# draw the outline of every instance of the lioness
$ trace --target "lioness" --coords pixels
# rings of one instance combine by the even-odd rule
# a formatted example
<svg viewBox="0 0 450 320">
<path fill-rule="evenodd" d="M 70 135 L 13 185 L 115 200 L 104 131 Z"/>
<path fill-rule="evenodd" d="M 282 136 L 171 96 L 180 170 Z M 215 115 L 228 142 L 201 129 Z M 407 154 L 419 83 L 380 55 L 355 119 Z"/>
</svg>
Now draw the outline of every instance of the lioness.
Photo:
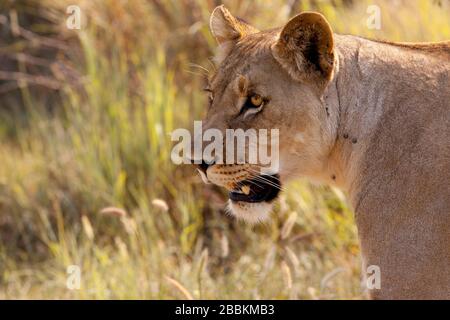
<svg viewBox="0 0 450 320">
<path fill-rule="evenodd" d="M 304 176 L 340 187 L 347 193 L 354 210 L 360 239 L 364 271 L 369 264 L 379 266 L 381 275 L 381 289 L 368 290 L 370 297 L 381 299 L 450 299 L 450 42 L 430 43 L 397 43 L 374 41 L 354 36 L 334 34 L 327 20 L 320 13 L 304 12 L 294 17 L 283 28 L 260 31 L 234 16 L 222 5 L 212 12 L 210 23 L 211 30 L 219 45 L 216 59 L 219 65 L 209 84 L 210 102 L 203 130 L 215 128 L 223 131 L 228 128 L 280 128 L 280 169 L 272 175 L 261 175 L 259 165 L 214 165 L 214 159 L 205 159 L 200 168 L 204 179 L 229 189 L 231 213 L 240 218 L 255 221 L 267 217 L 283 183 L 290 179 Z"/>
</svg>

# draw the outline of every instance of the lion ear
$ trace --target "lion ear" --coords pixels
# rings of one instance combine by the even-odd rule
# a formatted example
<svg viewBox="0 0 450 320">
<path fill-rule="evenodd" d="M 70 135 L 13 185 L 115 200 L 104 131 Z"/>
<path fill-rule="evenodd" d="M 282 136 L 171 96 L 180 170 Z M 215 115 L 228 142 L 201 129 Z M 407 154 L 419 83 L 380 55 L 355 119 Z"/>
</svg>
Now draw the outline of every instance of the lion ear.
<svg viewBox="0 0 450 320">
<path fill-rule="evenodd" d="M 249 34 L 258 32 L 260 31 L 240 19 L 235 17 L 222 5 L 220 5 L 213 10 L 210 19 L 210 28 L 211 32 L 219 44 L 219 56 L 226 57 L 229 53 L 234 45 L 242 38 Z M 217 60 L 223 60 L 222 58 Z"/>
<path fill-rule="evenodd" d="M 332 77 L 335 62 L 334 55 L 334 46 L 333 33 L 331 28 L 324 16 L 319 13 L 313 12 L 304 12 L 292 18 L 283 28 L 276 43 L 272 48 L 275 57 L 289 72 L 293 77 L 299 80 L 309 80 L 313 77 L 320 81 L 327 83 Z"/>
</svg>

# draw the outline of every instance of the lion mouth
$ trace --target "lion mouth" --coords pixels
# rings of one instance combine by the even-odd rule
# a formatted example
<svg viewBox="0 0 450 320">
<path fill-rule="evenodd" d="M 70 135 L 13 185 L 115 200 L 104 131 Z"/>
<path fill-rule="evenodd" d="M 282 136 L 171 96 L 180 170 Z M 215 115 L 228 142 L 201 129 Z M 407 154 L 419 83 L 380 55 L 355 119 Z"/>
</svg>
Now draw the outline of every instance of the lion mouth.
<svg viewBox="0 0 450 320">
<path fill-rule="evenodd" d="M 281 184 L 278 173 L 274 175 L 261 175 L 254 178 L 242 181 L 239 183 L 240 189 L 229 192 L 229 196 L 230 200 L 237 202 L 241 201 L 244 202 L 256 203 L 266 201 L 264 202 L 269 202 L 277 198 L 281 188 Z"/>
</svg>

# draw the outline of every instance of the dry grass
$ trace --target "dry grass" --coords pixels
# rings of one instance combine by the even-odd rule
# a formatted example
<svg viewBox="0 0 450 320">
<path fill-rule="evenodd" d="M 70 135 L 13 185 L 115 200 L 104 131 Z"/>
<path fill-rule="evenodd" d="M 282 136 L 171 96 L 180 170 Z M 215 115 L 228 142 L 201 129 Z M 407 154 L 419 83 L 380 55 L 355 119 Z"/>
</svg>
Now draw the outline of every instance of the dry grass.
<svg viewBox="0 0 450 320">
<path fill-rule="evenodd" d="M 312 186 L 303 180 L 289 185 L 269 223 L 253 227 L 236 222 L 224 214 L 225 197 L 221 190 L 202 184 L 191 168 L 172 166 L 169 157 L 171 145 L 168 133 L 201 117 L 206 98 L 199 92 L 205 78 L 195 64 L 211 68 L 209 60 L 215 47 L 207 26 L 209 13 L 218 1 L 120 1 L 69 1 L 81 5 L 85 23 L 80 31 L 71 31 L 64 28 L 66 0 L 27 1 L 1 3 L 0 61 L 4 61 L 0 75 L 0 254 L 0 298 L 191 299 L 238 299 L 282 299 L 361 298 L 359 249 L 352 214 L 340 192 L 326 187 Z M 443 1 L 441 6 L 428 1 L 292 1 L 290 6 L 281 1 L 226 1 L 230 10 L 263 28 L 281 24 L 298 11 L 312 8 L 324 12 L 336 31 L 393 40 L 441 40 L 450 38 L 450 12 L 448 2 Z M 367 4 L 377 3 L 382 8 L 382 30 L 368 30 L 365 25 Z M 81 266 L 81 290 L 69 290 L 66 286 L 68 265 Z"/>
</svg>

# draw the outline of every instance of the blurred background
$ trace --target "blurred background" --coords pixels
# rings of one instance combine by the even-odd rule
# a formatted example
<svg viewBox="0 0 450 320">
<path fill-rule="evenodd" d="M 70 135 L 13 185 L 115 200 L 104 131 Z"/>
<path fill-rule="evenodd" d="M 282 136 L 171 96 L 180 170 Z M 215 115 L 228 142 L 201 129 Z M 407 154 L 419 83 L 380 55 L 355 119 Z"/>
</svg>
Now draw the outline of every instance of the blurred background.
<svg viewBox="0 0 450 320">
<path fill-rule="evenodd" d="M 132 299 L 356 299 L 365 297 L 361 284 L 358 241 L 352 213 L 342 193 L 338 190 L 301 181 L 289 184 L 270 221 L 262 225 L 250 226 L 235 220 L 225 214 L 226 193 L 214 186 L 204 185 L 191 166 L 174 166 L 170 160 L 171 143 L 169 133 L 175 128 L 191 126 L 194 119 L 201 119 L 208 98 L 201 91 L 207 76 L 215 69 L 212 60 L 216 44 L 208 29 L 210 11 L 223 1 L 207 0 L 0 0 L 0 299 L 25 298 Z M 316 10 L 324 14 L 336 32 L 397 41 L 433 41 L 450 39 L 450 3 L 446 0 L 383 1 L 329 0 L 230 1 L 223 2 L 231 12 L 261 29 L 280 26 L 292 16 L 304 10 Z M 68 29 L 68 5 L 80 6 L 81 29 Z M 368 29 L 369 5 L 377 5 L 381 11 L 381 29 Z M 70 285 L 71 265 L 80 267 L 80 287 Z"/>
</svg>

